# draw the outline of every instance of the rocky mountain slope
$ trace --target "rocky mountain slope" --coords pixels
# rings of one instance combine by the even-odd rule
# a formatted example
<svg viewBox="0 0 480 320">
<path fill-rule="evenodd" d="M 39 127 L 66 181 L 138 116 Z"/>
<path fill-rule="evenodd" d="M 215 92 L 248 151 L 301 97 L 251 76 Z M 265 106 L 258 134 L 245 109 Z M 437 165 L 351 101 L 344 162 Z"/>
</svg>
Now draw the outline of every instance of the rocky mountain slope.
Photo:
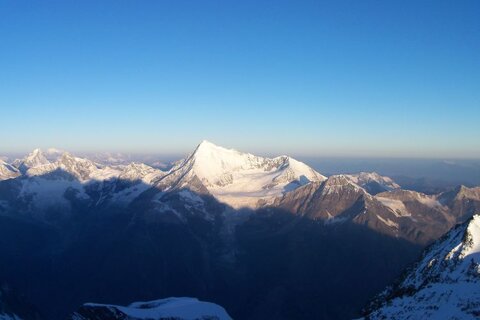
<svg viewBox="0 0 480 320">
<path fill-rule="evenodd" d="M 373 196 L 364 189 L 353 182 L 351 177 L 343 175 L 330 176 L 325 182 L 311 183 L 281 196 L 275 199 L 271 206 L 283 209 L 296 215 L 330 223 L 352 222 L 358 224 L 367 226 L 376 231 L 394 237 L 404 238 L 415 243 L 426 244 L 436 239 L 442 235 L 458 222 L 472 214 L 474 209 L 480 204 L 480 199 L 475 192 L 467 188 L 462 188 L 464 196 L 459 201 L 459 196 L 448 195 L 453 199 L 451 203 L 441 202 L 447 196 L 443 194 L 432 196 L 425 195 L 417 192 L 398 189 L 377 194 Z M 458 213 L 459 211 L 468 213 Z"/>
<path fill-rule="evenodd" d="M 421 259 L 404 277 L 398 284 L 388 289 L 378 297 L 370 307 L 371 312 L 366 319 L 478 319 L 480 315 L 480 215 L 475 215 L 466 222 L 454 228 L 438 241 L 428 248 Z"/>
</svg>

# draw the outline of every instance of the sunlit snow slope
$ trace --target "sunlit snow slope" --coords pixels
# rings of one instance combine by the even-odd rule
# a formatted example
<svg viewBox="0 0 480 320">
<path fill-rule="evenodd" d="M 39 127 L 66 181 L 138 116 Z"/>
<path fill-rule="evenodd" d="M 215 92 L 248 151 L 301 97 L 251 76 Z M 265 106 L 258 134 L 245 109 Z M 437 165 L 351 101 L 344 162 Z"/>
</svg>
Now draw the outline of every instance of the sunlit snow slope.
<svg viewBox="0 0 480 320">
<path fill-rule="evenodd" d="M 166 188 L 172 187 L 192 189 L 199 192 L 209 192 L 220 201 L 228 204 L 235 208 L 244 207 L 255 207 L 260 203 L 269 201 L 285 192 L 289 191 L 313 181 L 322 181 L 326 178 L 305 164 L 287 156 L 281 156 L 274 158 L 266 158 L 221 147 L 207 141 L 203 141 L 192 154 L 185 159 L 178 162 L 160 183 Z"/>
<path fill-rule="evenodd" d="M 480 315 L 480 215 L 475 215 L 469 221 L 454 228 L 442 238 L 427 249 L 421 261 L 406 276 L 400 284 L 385 291 L 374 304 L 377 303 L 381 306 L 368 317 L 374 319 L 479 319 Z"/>
</svg>

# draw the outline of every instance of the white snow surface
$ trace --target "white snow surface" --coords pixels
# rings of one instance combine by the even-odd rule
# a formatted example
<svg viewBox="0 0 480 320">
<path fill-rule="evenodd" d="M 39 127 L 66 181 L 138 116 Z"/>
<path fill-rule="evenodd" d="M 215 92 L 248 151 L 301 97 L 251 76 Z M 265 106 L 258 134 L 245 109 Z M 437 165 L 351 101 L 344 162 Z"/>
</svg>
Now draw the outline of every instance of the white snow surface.
<svg viewBox="0 0 480 320">
<path fill-rule="evenodd" d="M 31 167 L 35 167 L 43 165 L 50 163 L 49 162 L 41 150 L 41 149 L 36 148 L 38 149 L 33 150 L 30 154 L 25 157 L 21 163 L 25 166 L 31 168 Z"/>
<path fill-rule="evenodd" d="M 0 181 L 9 179 L 14 178 L 20 175 L 20 173 L 17 168 L 16 168 L 11 165 L 0 159 Z"/>
<path fill-rule="evenodd" d="M 390 190 L 399 189 L 400 187 L 394 180 L 389 177 L 385 176 L 381 176 L 381 175 L 375 172 L 361 172 L 354 174 L 349 174 L 345 175 L 349 180 L 362 187 L 363 187 L 369 183 L 374 182 L 378 183 L 380 185 L 386 189 L 384 190 Z"/>
<path fill-rule="evenodd" d="M 475 215 L 469 222 L 454 228 L 441 239 L 427 249 L 422 259 L 406 277 L 398 287 L 402 290 L 407 290 L 414 293 L 404 294 L 385 303 L 382 307 L 371 314 L 371 319 L 478 319 L 480 312 L 480 215 Z"/>
<path fill-rule="evenodd" d="M 199 181 L 215 198 L 235 208 L 246 207 L 256 207 L 260 200 L 268 201 L 281 194 L 313 181 L 322 181 L 326 178 L 305 164 L 287 156 L 281 156 L 274 158 L 266 158 L 221 147 L 207 141 L 202 141 L 192 154 L 183 160 L 177 162 L 161 182 L 165 187 L 174 185 L 178 188 L 188 188 L 192 186 L 193 181 Z"/>
<path fill-rule="evenodd" d="M 105 199 L 109 199 L 119 204 L 128 204 L 146 190 L 155 186 L 163 191 L 189 189 L 193 192 L 209 193 L 219 200 L 235 208 L 246 207 L 253 208 L 273 200 L 277 196 L 313 181 L 322 181 L 326 178 L 305 164 L 287 156 L 281 156 L 274 158 L 266 158 L 221 147 L 205 140 L 186 158 L 179 161 L 167 172 L 152 167 L 141 163 L 131 163 L 127 165 L 103 165 L 86 158 L 77 157 L 67 152 L 52 148 L 44 152 L 40 149 L 36 149 L 25 157 L 14 161 L 12 165 L 0 162 L 0 179 L 22 176 L 22 191 L 21 196 L 25 199 L 35 199 L 35 207 L 60 206 L 69 205 L 64 197 L 66 189 L 75 189 L 78 198 L 89 199 L 84 187 L 94 184 L 101 186 L 116 180 L 132 182 L 132 187 L 126 184 L 112 194 L 105 194 Z"/>
<path fill-rule="evenodd" d="M 199 320 L 208 317 L 215 317 L 219 320 L 231 320 L 231 318 L 228 314 L 225 309 L 220 306 L 213 303 L 200 301 L 195 298 L 182 297 L 178 298 L 174 297 L 173 298 L 169 298 L 146 302 L 136 302 L 126 306 L 107 305 L 90 303 L 85 304 L 85 306 L 114 308 L 120 311 L 133 319 L 149 319 L 153 320 L 163 318 L 173 318 L 181 320 Z"/>
<path fill-rule="evenodd" d="M 127 165 L 107 166 L 96 163 L 88 159 L 77 157 L 69 153 L 54 149 L 49 149 L 47 153 L 56 161 L 50 162 L 41 149 L 36 149 L 24 158 L 15 160 L 13 164 L 0 163 L 0 181 L 9 178 L 3 170 L 7 170 L 11 177 L 17 177 L 21 175 L 21 191 L 18 198 L 27 200 L 31 209 L 55 207 L 69 207 L 70 203 L 65 197 L 67 189 L 74 189 L 76 199 L 90 199 L 84 189 L 94 183 L 100 190 L 105 183 L 116 181 L 131 182 L 132 185 L 108 195 L 117 204 L 128 204 L 145 190 L 153 186 L 154 181 L 166 173 L 144 164 L 134 163 Z M 23 168 L 23 176 L 17 168 Z"/>
<path fill-rule="evenodd" d="M 16 159 L 12 165 L 18 168 L 22 166 L 26 169 L 25 175 L 30 177 L 37 176 L 42 176 L 57 171 L 63 171 L 69 174 L 82 183 L 87 183 L 91 181 L 103 181 L 116 178 L 124 180 L 135 181 L 141 181 L 150 185 L 153 180 L 164 175 L 163 171 L 156 169 L 144 164 L 134 163 L 127 165 L 107 166 L 96 163 L 86 158 L 77 157 L 69 153 L 52 148 L 48 150 L 48 155 L 54 155 L 55 161 L 51 162 L 46 158 L 42 150 L 36 149 L 23 159 Z"/>
</svg>

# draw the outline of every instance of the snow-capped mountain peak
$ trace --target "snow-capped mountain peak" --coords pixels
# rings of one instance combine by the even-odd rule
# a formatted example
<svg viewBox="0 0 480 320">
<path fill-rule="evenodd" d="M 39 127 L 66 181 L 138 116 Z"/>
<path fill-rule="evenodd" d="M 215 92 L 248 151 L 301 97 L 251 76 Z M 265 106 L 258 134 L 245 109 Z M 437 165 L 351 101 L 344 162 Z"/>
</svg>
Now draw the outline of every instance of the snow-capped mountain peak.
<svg viewBox="0 0 480 320">
<path fill-rule="evenodd" d="M 100 168 L 93 162 L 87 159 L 79 158 L 74 156 L 68 152 L 64 152 L 61 156 L 56 163 L 57 167 L 73 175 L 81 181 L 84 181 L 90 179 L 92 174 Z"/>
<path fill-rule="evenodd" d="M 37 162 L 41 162 L 41 164 L 49 163 L 48 162 L 48 161 L 45 157 L 42 150 L 39 148 L 35 148 L 30 154 L 25 157 L 25 162 L 35 163 Z"/>
<path fill-rule="evenodd" d="M 32 152 L 22 159 L 18 159 L 14 161 L 13 165 L 21 171 L 24 172 L 31 168 L 39 167 L 40 166 L 49 164 L 50 162 L 45 156 L 41 149 L 37 148 L 32 151 Z"/>
<path fill-rule="evenodd" d="M 209 192 L 221 201 L 235 207 L 255 207 L 259 200 L 267 200 L 312 181 L 322 181 L 326 178 L 303 163 L 286 156 L 271 158 L 261 157 L 231 149 L 224 148 L 207 141 L 203 141 L 197 147 L 193 153 L 183 160 L 177 163 L 159 184 L 164 187 L 188 188 L 198 192 Z"/>
<path fill-rule="evenodd" d="M 394 180 L 389 177 L 381 175 L 375 172 L 361 172 L 356 174 L 351 174 L 345 175 L 346 177 L 356 184 L 360 186 L 372 194 L 376 194 L 381 192 L 394 190 L 401 188 Z"/>
<path fill-rule="evenodd" d="M 155 179 L 165 175 L 165 172 L 142 163 L 136 163 L 134 162 L 124 167 L 122 172 L 119 177 L 120 180 L 137 181 L 142 180 L 147 183 L 149 183 Z"/>
</svg>

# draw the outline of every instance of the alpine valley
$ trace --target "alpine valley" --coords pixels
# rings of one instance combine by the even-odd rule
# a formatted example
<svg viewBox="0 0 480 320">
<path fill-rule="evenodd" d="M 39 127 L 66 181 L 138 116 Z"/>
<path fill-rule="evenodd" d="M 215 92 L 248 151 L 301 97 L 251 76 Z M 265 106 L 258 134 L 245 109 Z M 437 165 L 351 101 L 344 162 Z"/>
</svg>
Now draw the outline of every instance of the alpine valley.
<svg viewBox="0 0 480 320">
<path fill-rule="evenodd" d="M 11 162 L 0 161 L 0 281 L 5 284 L 0 291 L 0 319 L 280 319 L 350 319 L 364 316 L 376 319 L 412 319 L 425 318 L 438 312 L 434 305 L 447 304 L 449 314 L 474 318 L 480 316 L 479 218 L 474 214 L 480 212 L 480 187 L 459 186 L 438 194 L 426 194 L 404 189 L 392 179 L 372 172 L 325 176 L 303 163 L 288 156 L 267 158 L 224 148 L 204 140 L 186 157 L 163 170 L 141 163 L 101 162 L 52 149 L 44 152 L 37 149 L 25 157 Z"/>
</svg>

